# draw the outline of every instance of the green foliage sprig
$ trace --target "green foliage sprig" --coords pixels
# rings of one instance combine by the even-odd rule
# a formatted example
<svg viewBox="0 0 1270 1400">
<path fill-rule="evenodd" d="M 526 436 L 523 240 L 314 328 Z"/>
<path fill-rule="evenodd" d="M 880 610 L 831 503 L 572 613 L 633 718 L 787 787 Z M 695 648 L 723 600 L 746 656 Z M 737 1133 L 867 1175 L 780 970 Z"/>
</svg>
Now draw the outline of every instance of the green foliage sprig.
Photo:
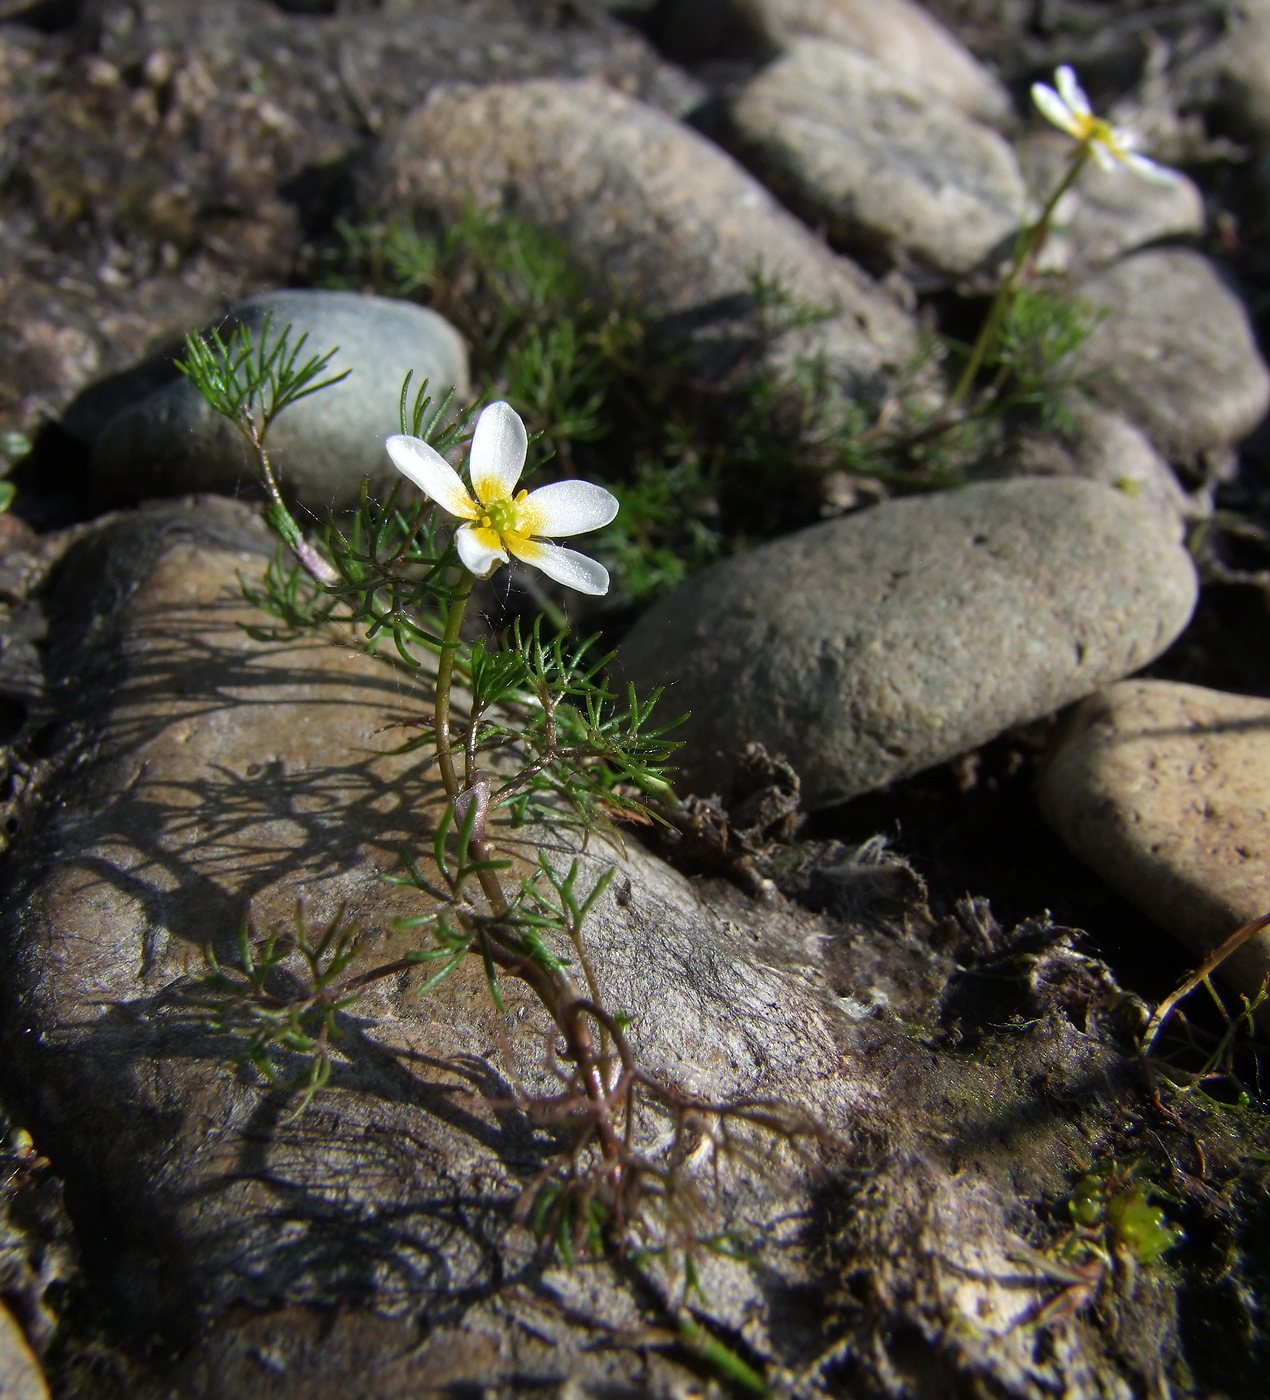
<svg viewBox="0 0 1270 1400">
<path fill-rule="evenodd" d="M 846 396 L 825 355 L 808 352 L 772 369 L 766 352 L 780 338 L 822 323 L 831 313 L 790 293 L 781 280 L 755 268 L 749 285 L 752 343 L 722 379 L 707 383 L 686 359 L 652 348 L 635 304 L 584 274 L 560 241 L 510 210 L 468 209 L 451 226 L 434 233 L 390 221 L 342 226 L 343 247 L 328 282 L 423 300 L 455 322 L 472 345 L 474 368 L 489 392 L 512 402 L 537 436 L 540 466 L 565 478 L 582 467 L 619 496 L 623 511 L 596 541 L 625 593 L 640 599 L 665 591 L 724 551 L 819 519 L 816 480 L 830 473 L 876 478 L 890 490 L 930 490 L 958 483 L 988 449 L 1005 414 L 1037 414 L 1047 427 L 1062 420 L 1062 394 L 1071 381 L 1076 350 L 1095 322 L 1088 312 L 1035 280 L 1026 253 L 996 311 L 990 313 L 975 347 L 928 334 L 880 408 Z M 931 393 L 940 360 L 973 371 L 959 395 Z"/>
</svg>

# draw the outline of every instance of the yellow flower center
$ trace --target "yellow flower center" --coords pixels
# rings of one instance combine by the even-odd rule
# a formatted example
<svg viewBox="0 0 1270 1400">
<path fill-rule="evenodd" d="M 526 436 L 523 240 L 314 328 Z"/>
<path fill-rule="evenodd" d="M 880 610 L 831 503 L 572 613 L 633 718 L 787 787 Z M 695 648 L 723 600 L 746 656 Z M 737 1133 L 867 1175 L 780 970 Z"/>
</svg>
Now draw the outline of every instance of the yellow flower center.
<svg viewBox="0 0 1270 1400">
<path fill-rule="evenodd" d="M 490 502 L 485 505 L 481 525 L 492 528 L 501 535 L 514 532 L 518 513 L 514 500 L 503 499 Z"/>
<path fill-rule="evenodd" d="M 483 506 L 479 524 L 483 527 L 492 529 L 501 536 L 510 535 L 526 535 L 533 532 L 527 527 L 533 522 L 526 519 L 526 510 L 522 504 L 528 493 L 523 488 L 514 499 L 502 498 L 486 502 Z"/>
<path fill-rule="evenodd" d="M 1117 156 L 1123 153 L 1123 148 L 1117 137 L 1115 129 L 1109 121 L 1092 115 L 1086 115 L 1077 118 L 1081 129 L 1080 138 L 1085 144 L 1100 144 Z"/>
</svg>

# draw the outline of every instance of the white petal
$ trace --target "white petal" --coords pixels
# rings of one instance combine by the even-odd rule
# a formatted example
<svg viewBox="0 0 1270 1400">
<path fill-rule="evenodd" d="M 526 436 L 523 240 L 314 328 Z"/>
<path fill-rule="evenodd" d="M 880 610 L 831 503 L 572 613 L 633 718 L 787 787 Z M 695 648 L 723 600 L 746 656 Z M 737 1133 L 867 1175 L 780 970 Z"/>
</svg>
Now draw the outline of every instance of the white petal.
<svg viewBox="0 0 1270 1400">
<path fill-rule="evenodd" d="M 411 481 L 451 514 L 463 519 L 472 519 L 478 514 L 478 508 L 456 472 L 434 448 L 417 438 L 405 435 L 393 435 L 386 440 L 385 446 L 395 466 Z"/>
<path fill-rule="evenodd" d="M 609 574 L 601 564 L 578 552 L 557 546 L 536 541 L 509 540 L 506 545 L 517 558 L 532 565 L 554 580 L 577 591 L 594 596 L 601 596 L 607 593 L 609 586 Z"/>
<path fill-rule="evenodd" d="M 1163 166 L 1136 152 L 1130 151 L 1123 158 L 1124 165 L 1142 178 L 1156 184 L 1165 185 L 1175 185 L 1181 183 L 1183 178 L 1180 173 L 1170 168 Z"/>
<path fill-rule="evenodd" d="M 597 529 L 613 520 L 619 510 L 619 502 L 610 492 L 598 485 L 583 481 L 567 480 L 544 486 L 530 493 L 521 506 L 528 534 L 553 537 L 573 535 Z"/>
<path fill-rule="evenodd" d="M 477 498 L 482 503 L 511 498 L 524 466 L 528 442 L 523 422 L 509 404 L 499 401 L 489 405 L 479 417 L 472 441 L 469 463 L 470 475 Z"/>
<path fill-rule="evenodd" d="M 1062 65 L 1055 71 L 1055 83 L 1062 100 L 1071 111 L 1079 116 L 1090 116 L 1092 112 L 1091 105 L 1072 68 L 1068 65 Z"/>
<path fill-rule="evenodd" d="M 465 525 L 456 530 L 455 543 L 460 559 L 464 566 L 478 578 L 488 577 L 499 565 L 509 562 L 507 552 L 500 546 L 493 545 L 486 537 L 492 536 L 495 541 L 498 537 L 493 531 L 478 529 Z"/>
<path fill-rule="evenodd" d="M 1081 129 L 1075 117 L 1059 95 L 1054 89 L 1045 84 L 1037 82 L 1032 85 L 1031 93 L 1034 103 L 1047 120 L 1062 130 L 1079 139 L 1081 135 Z"/>
<path fill-rule="evenodd" d="M 1093 157 L 1102 170 L 1109 172 L 1115 172 L 1124 158 L 1119 156 L 1102 141 L 1094 140 L 1089 144 Z"/>
</svg>

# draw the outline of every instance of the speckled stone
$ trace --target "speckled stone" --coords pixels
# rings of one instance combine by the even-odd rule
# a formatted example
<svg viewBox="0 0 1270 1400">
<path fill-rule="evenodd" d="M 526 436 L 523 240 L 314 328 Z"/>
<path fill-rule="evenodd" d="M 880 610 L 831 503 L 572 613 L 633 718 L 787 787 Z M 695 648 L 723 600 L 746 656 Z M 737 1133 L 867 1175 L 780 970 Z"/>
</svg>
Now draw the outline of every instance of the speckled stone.
<svg viewBox="0 0 1270 1400">
<path fill-rule="evenodd" d="M 1141 430 L 1119 413 L 1096 403 L 1080 392 L 1069 391 L 1062 397 L 1063 419 L 1049 428 L 1030 422 L 1008 435 L 1002 455 L 979 464 L 971 473 L 974 480 L 1006 475 L 1071 476 L 1096 481 L 1123 492 L 1153 510 L 1178 539 L 1182 539 L 1188 516 L 1198 513 L 1200 507 L 1186 495 L 1173 471 Z"/>
<path fill-rule="evenodd" d="M 734 148 L 759 176 L 840 246 L 880 249 L 893 259 L 909 258 L 944 273 L 965 273 L 1012 240 L 1027 211 L 1027 190 L 1013 151 L 1004 138 L 875 59 L 839 43 L 803 40 L 741 88 L 730 109 Z"/>
<path fill-rule="evenodd" d="M 1258 425 L 1270 404 L 1270 373 L 1260 356 L 1245 307 L 1207 259 L 1188 249 L 1151 249 L 1127 257 L 1076 287 L 1077 296 L 1105 315 L 1079 354 L 1080 377 L 1100 400 L 1134 420 L 1168 459 L 1183 462 L 1238 442 Z"/>
<path fill-rule="evenodd" d="M 811 807 L 835 803 L 970 749 L 1011 726 L 1042 716 L 1138 668 L 1163 650 L 1189 620 L 1196 594 L 1195 569 L 1174 535 L 1152 512 L 1119 491 L 1081 480 L 1025 478 L 978 484 L 937 495 L 897 500 L 803 531 L 711 567 L 644 615 L 618 652 L 621 669 L 640 689 L 667 686 L 666 712 L 689 711 L 681 788 L 702 793 L 727 790 L 744 744 L 757 740 L 795 765 Z"/>
<path fill-rule="evenodd" d="M 1076 855 L 1198 955 L 1207 953 L 1242 924 L 1270 911 L 1266 873 L 1270 859 L 1270 700 L 1220 692 L 1178 682 L 1124 681 L 1086 699 L 1067 718 L 1053 747 L 1038 787 L 1042 813 Z M 1223 964 L 1222 975 L 1238 989 L 1253 994 L 1270 971 L 1270 932 L 1262 932 Z"/>
</svg>

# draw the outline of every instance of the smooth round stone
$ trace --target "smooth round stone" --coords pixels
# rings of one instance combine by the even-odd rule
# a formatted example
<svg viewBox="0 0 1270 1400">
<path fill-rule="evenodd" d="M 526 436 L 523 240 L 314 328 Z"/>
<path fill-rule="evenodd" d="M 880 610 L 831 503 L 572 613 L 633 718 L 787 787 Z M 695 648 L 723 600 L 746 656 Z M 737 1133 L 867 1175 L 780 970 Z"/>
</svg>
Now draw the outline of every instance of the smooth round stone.
<svg viewBox="0 0 1270 1400">
<path fill-rule="evenodd" d="M 985 122 L 1009 126 L 1014 118 L 1010 95 L 998 79 L 948 30 L 914 0 L 664 0 L 657 10 L 657 39 L 662 49 L 680 61 L 694 62 L 713 58 L 750 57 L 779 50 L 803 37 L 847 45 L 883 63 L 930 94 Z"/>
<path fill-rule="evenodd" d="M 847 259 L 835 255 L 726 152 L 664 113 L 595 82 L 543 80 L 436 91 L 386 136 L 374 198 L 378 207 L 400 216 L 454 221 L 468 208 L 497 208 L 508 202 L 524 217 L 558 235 L 581 265 L 634 300 L 656 328 L 659 343 L 691 347 L 704 374 L 724 373 L 755 347 L 755 274 L 760 271 L 799 302 L 829 312 L 827 319 L 775 338 L 770 357 L 777 366 L 803 355 L 823 353 L 845 394 L 876 400 L 919 349 L 914 325 L 893 299 Z"/>
<path fill-rule="evenodd" d="M 743 87 L 730 107 L 734 141 L 741 158 L 815 226 L 824 226 L 833 242 L 879 250 L 902 261 L 905 254 L 931 269 L 952 274 L 966 273 L 1014 237 L 1027 209 L 1027 190 L 1013 151 L 1005 139 L 873 58 L 838 43 L 802 40 Z"/>
<path fill-rule="evenodd" d="M 1270 700 L 1220 692 L 1182 683 L 1135 679 L 1117 684 L 1083 701 L 1066 720 L 1045 767 L 1039 787 L 1041 811 L 1072 851 L 1108 882 L 1200 956 L 1207 953 L 1243 924 L 1270 911 L 1266 872 L 1270 857 Z M 1220 975 L 1237 988 L 1252 995 L 1270 971 L 1270 933 L 1261 932 L 1223 964 Z"/>
<path fill-rule="evenodd" d="M 839 802 L 972 748 L 1012 726 L 1040 717 L 1140 667 L 1163 650 L 1190 618 L 1196 595 L 1195 569 L 1173 533 L 1150 511 L 1121 492 L 1088 481 L 1024 477 L 891 502 L 801 532 L 711 567 L 644 615 L 618 653 L 621 670 L 642 691 L 665 685 L 664 713 L 688 712 L 680 789 L 725 793 L 744 745 L 756 740 L 794 764 L 811 807 Z"/>
<path fill-rule="evenodd" d="M 1187 461 L 1227 447 L 1251 433 L 1270 407 L 1270 374 L 1260 356 L 1245 307 L 1205 257 L 1186 249 L 1152 249 L 1129 256 L 1076 287 L 1076 295 L 1104 315 L 1079 354 L 1080 378 L 1102 402 L 1132 418 L 1170 461 Z"/>
<path fill-rule="evenodd" d="M 224 336 L 239 323 L 259 333 L 269 317 L 274 335 L 290 324 L 293 343 L 308 334 L 299 360 L 336 348 L 326 377 L 349 369 L 348 378 L 285 408 L 271 426 L 267 442 L 286 494 L 314 510 L 355 505 L 363 476 L 370 476 L 372 492 L 385 493 L 396 477 L 382 445 L 386 436 L 398 430 L 400 388 L 407 372 L 413 370 L 412 390 L 426 378 L 437 401 L 453 386 L 462 401 L 469 393 L 468 357 L 460 335 L 442 316 L 408 302 L 350 292 L 289 290 L 267 293 L 236 303 L 217 325 Z M 238 494 L 256 487 L 256 465 L 234 426 L 207 406 L 201 394 L 183 377 L 156 390 L 121 412 L 108 424 L 94 446 L 91 463 L 96 490 L 110 498 L 136 499 L 208 492 Z"/>
<path fill-rule="evenodd" d="M 975 480 L 1001 476 L 1071 476 L 1099 482 L 1123 492 L 1154 511 L 1180 541 L 1185 531 L 1187 517 L 1200 509 L 1183 491 L 1175 474 L 1139 428 L 1119 414 L 1092 401 L 1079 392 L 1069 391 L 1063 398 L 1064 419 L 1049 430 L 1031 424 L 1010 436 L 999 459 L 987 461 L 970 473 Z"/>
</svg>

